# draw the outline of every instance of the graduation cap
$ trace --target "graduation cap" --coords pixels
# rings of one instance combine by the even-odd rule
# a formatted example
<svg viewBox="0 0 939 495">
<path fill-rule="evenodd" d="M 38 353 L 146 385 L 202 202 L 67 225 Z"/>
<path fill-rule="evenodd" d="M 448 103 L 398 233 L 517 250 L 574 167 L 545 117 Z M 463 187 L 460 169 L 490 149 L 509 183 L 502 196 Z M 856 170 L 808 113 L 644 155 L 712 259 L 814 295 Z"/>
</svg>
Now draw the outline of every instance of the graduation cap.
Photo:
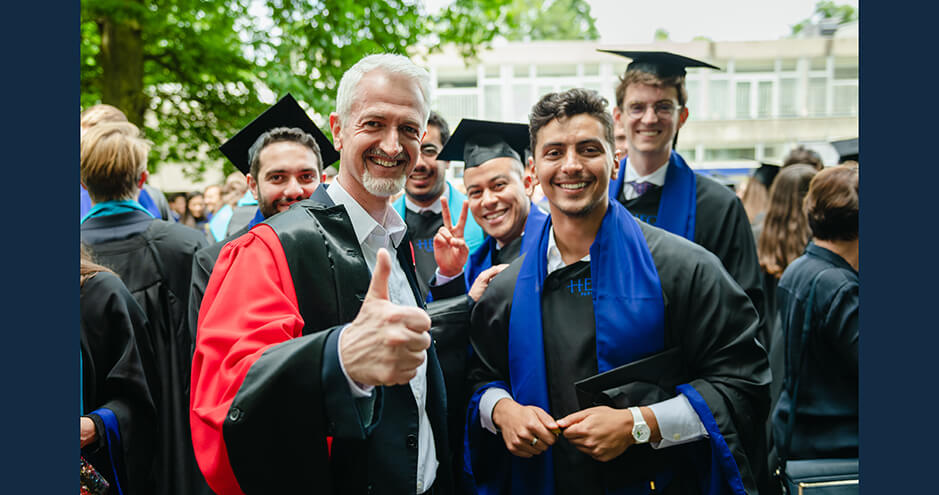
<svg viewBox="0 0 939 495">
<path fill-rule="evenodd" d="M 529 130 L 527 124 L 490 121 L 471 119 L 462 119 L 437 157 L 438 160 L 455 160 L 464 162 L 464 168 L 470 168 L 478 166 L 494 158 L 509 157 L 517 159 L 524 165 L 525 151 L 529 144 Z"/>
<path fill-rule="evenodd" d="M 339 154 L 328 139 L 319 129 L 293 97 L 289 93 L 266 110 L 231 138 L 220 146 L 219 150 L 243 173 L 247 175 L 250 171 L 249 149 L 262 134 L 276 127 L 298 128 L 310 135 L 315 139 L 319 147 L 323 161 L 321 168 L 330 165 L 339 159 Z"/>
<path fill-rule="evenodd" d="M 859 151 L 859 138 L 852 138 L 843 140 L 833 141 L 830 143 L 839 155 L 839 163 L 841 163 L 849 160 L 858 161 Z"/>
<path fill-rule="evenodd" d="M 609 53 L 632 59 L 625 72 L 637 70 L 650 73 L 661 78 L 686 75 L 686 67 L 705 67 L 720 70 L 720 68 L 704 62 L 673 53 L 661 51 L 641 51 L 607 50 L 599 49 L 598 51 Z"/>
<path fill-rule="evenodd" d="M 770 188 L 773 181 L 781 168 L 779 165 L 770 163 L 763 162 L 752 174 L 752 178 L 756 180 L 765 186 L 767 190 Z"/>
</svg>

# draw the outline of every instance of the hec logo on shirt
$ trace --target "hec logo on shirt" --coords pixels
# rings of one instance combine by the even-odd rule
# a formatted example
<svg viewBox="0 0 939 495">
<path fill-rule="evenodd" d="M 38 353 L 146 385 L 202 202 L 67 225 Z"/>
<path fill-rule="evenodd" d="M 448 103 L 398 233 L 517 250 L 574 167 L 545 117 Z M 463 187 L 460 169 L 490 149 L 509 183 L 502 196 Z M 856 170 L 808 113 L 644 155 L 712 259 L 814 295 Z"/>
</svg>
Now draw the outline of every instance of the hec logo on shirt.
<svg viewBox="0 0 939 495">
<path fill-rule="evenodd" d="M 634 218 L 635 217 L 644 222 L 651 225 L 655 225 L 657 220 L 657 214 L 653 215 L 654 214 L 634 214 Z"/>
<path fill-rule="evenodd" d="M 572 295 L 579 296 L 592 296 L 592 290 L 591 279 L 592 278 L 588 277 L 583 279 L 569 281 L 568 285 L 567 287 Z"/>
<path fill-rule="evenodd" d="M 423 251 L 429 253 L 434 253 L 433 239 L 419 239 L 414 241 L 415 248 Z"/>
</svg>

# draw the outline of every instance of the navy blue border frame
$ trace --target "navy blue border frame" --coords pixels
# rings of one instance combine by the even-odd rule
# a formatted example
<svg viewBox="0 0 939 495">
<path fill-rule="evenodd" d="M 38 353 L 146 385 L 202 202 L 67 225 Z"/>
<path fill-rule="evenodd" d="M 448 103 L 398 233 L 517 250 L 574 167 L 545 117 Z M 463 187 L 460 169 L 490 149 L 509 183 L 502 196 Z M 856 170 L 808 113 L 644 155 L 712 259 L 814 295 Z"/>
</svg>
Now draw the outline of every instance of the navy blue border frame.
<svg viewBox="0 0 939 495">
<path fill-rule="evenodd" d="M 4 436 L 5 460 L 4 492 L 69 493 L 77 489 L 78 331 L 77 320 L 78 204 L 74 197 L 78 176 L 79 46 L 79 2 L 13 2 L 5 4 L 4 162 L 7 166 L 4 194 L 8 211 L 3 249 L 7 282 L 3 315 Z M 934 315 L 937 272 L 932 231 L 939 180 L 939 163 L 930 152 L 939 137 L 933 115 L 934 86 L 935 6 L 928 3 L 861 1 L 861 158 L 863 282 L 861 312 L 861 476 L 864 493 L 904 493 L 933 484 L 937 419 L 930 397 L 937 343 Z"/>
</svg>

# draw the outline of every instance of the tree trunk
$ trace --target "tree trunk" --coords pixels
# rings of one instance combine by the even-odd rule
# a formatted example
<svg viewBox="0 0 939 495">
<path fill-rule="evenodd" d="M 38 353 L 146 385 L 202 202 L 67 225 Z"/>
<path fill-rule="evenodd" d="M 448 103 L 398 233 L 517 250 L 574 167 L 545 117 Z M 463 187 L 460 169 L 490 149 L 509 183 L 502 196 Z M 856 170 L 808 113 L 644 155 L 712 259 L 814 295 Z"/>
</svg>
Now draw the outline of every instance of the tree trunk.
<svg viewBox="0 0 939 495">
<path fill-rule="evenodd" d="M 99 58 L 102 69 L 102 102 L 113 105 L 122 110 L 130 121 L 139 127 L 143 127 L 143 116 L 148 104 L 147 99 L 143 91 L 143 47 L 140 23 L 133 19 L 116 19 L 105 17 L 98 21 L 101 37 L 101 47 Z"/>
</svg>

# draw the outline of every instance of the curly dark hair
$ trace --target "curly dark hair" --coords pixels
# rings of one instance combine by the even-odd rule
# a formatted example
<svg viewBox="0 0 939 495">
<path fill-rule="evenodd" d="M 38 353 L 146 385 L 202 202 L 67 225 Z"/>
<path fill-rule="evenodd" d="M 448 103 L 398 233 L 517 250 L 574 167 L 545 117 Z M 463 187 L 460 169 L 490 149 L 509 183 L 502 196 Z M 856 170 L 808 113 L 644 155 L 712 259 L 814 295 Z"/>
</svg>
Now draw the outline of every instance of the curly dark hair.
<svg viewBox="0 0 939 495">
<path fill-rule="evenodd" d="M 583 114 L 589 115 L 600 121 L 604 128 L 604 138 L 609 145 L 608 149 L 612 152 L 615 148 L 613 124 L 612 116 L 607 109 L 609 102 L 596 91 L 580 88 L 574 88 L 562 92 L 545 94 L 533 107 L 529 115 L 530 145 L 532 151 L 536 150 L 536 142 L 538 131 L 553 120 Z"/>
</svg>

